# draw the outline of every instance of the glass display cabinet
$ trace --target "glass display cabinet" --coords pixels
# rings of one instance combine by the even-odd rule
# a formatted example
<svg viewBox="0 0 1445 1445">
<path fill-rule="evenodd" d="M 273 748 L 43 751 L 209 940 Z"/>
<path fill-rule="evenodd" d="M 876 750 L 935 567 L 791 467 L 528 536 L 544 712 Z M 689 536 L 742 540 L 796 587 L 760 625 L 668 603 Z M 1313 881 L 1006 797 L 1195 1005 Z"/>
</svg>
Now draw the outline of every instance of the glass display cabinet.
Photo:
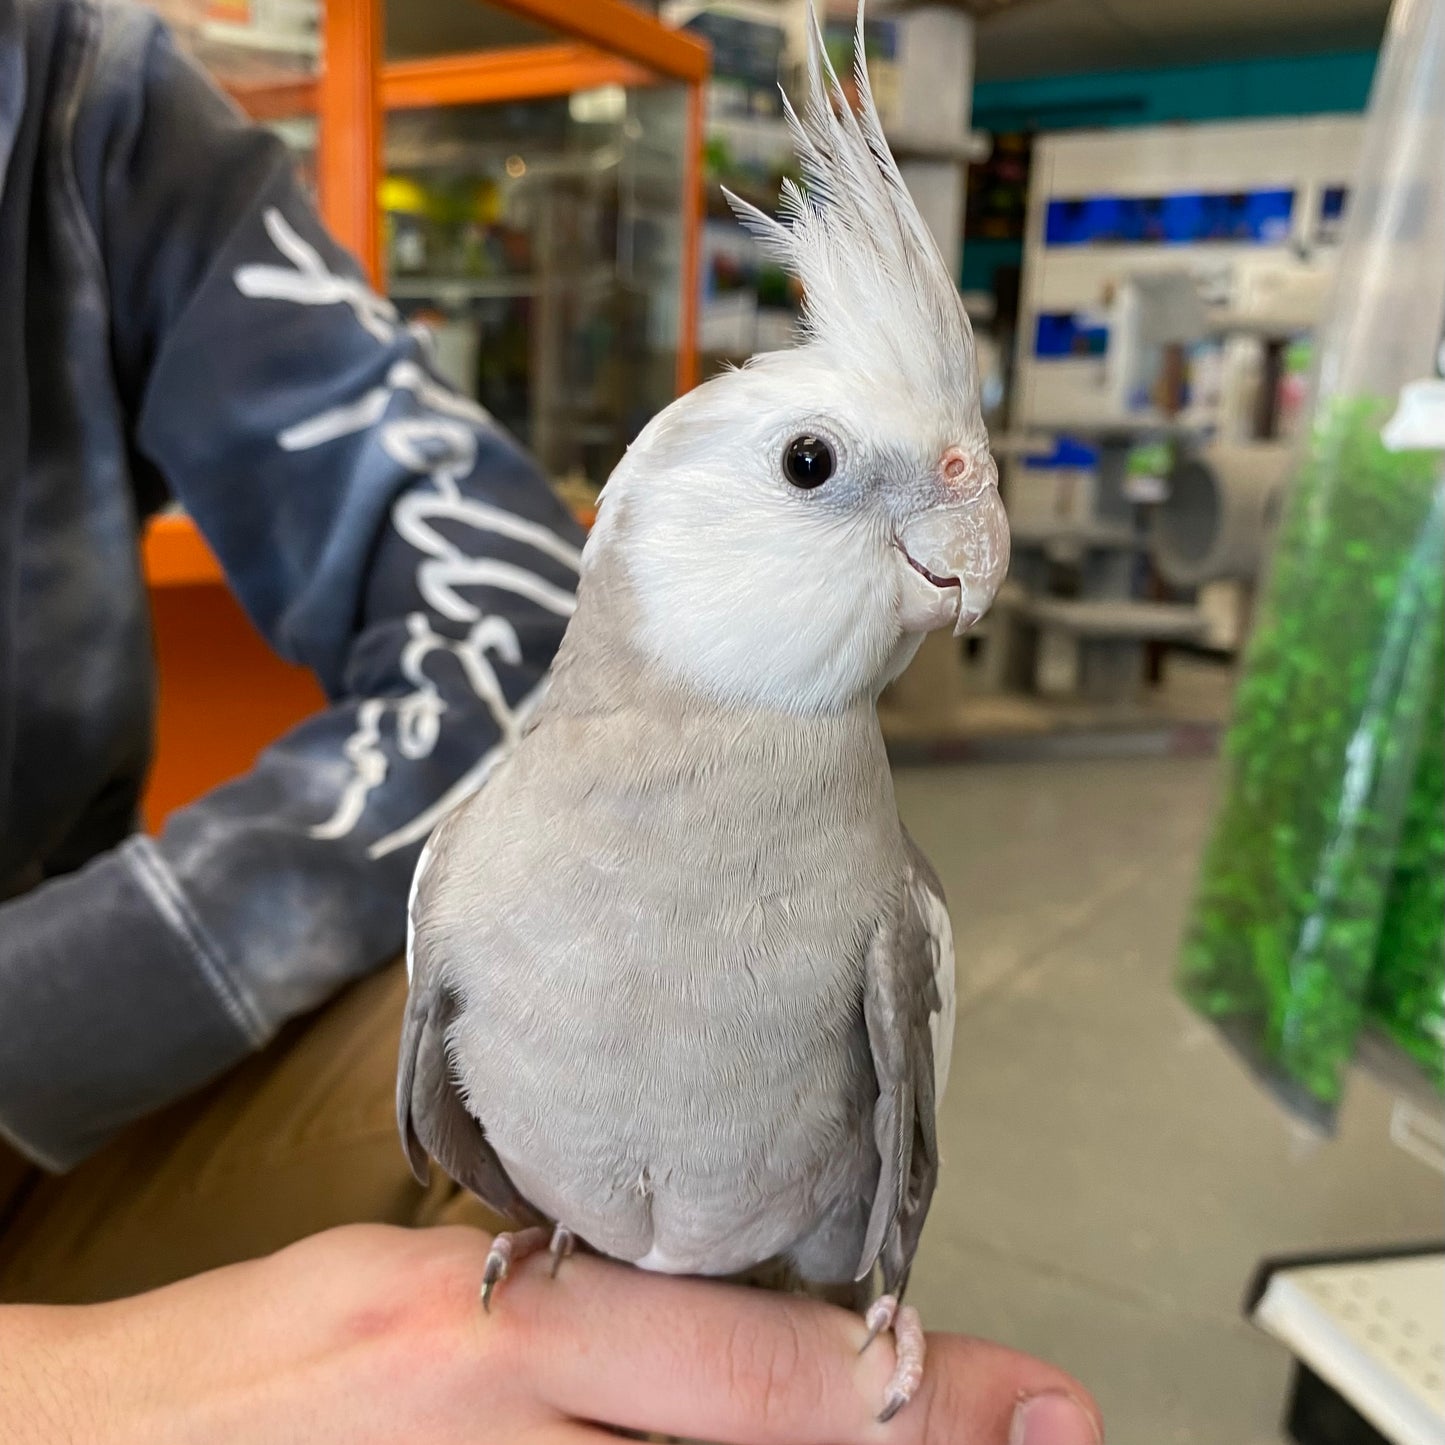
<svg viewBox="0 0 1445 1445">
<path fill-rule="evenodd" d="M 551 474 L 582 496 L 601 484 L 642 425 L 694 379 L 696 207 L 684 207 L 683 196 L 697 190 L 696 148 L 689 148 L 689 90 L 686 77 L 642 65 L 636 58 L 564 41 L 496 6 L 471 1 L 462 9 L 476 42 L 496 48 L 443 57 L 394 58 L 397 50 L 424 42 L 414 10 L 388 26 L 388 62 L 383 74 L 383 263 L 388 293 L 403 314 L 426 321 L 437 339 L 438 363 L 447 376 L 523 441 Z M 695 40 L 660 32 L 677 57 L 706 56 Z"/>
<path fill-rule="evenodd" d="M 438 369 L 525 443 L 586 522 L 600 485 L 641 425 L 696 379 L 703 86 L 709 71 L 708 46 L 620 0 L 148 0 L 242 110 L 286 139 L 328 225 L 404 315 L 430 327 Z M 272 656 L 226 590 L 218 566 L 187 517 L 171 512 L 153 520 L 144 539 L 160 676 L 156 761 L 146 802 L 146 825 L 155 829 L 170 810 L 246 767 L 265 743 L 322 703 L 313 680 Z"/>
</svg>

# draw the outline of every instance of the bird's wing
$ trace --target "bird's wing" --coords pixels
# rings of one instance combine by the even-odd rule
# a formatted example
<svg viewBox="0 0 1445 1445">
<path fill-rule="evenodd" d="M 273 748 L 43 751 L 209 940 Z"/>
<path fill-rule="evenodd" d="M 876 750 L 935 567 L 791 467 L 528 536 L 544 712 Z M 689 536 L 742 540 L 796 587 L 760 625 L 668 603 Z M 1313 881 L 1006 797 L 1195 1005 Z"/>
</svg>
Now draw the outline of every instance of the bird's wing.
<svg viewBox="0 0 1445 1445">
<path fill-rule="evenodd" d="M 952 1043 L 956 990 L 952 933 L 941 886 L 929 863 L 905 833 L 907 860 L 902 886 L 893 913 L 874 938 L 867 955 L 864 988 L 865 1022 L 878 1085 L 873 1128 L 881 1166 L 858 1270 L 860 1279 L 881 1261 L 885 1290 L 897 1292 L 907 1280 L 939 1171 L 935 1110 L 946 1083 Z"/>
<path fill-rule="evenodd" d="M 456 994 L 442 982 L 440 969 L 413 923 L 419 903 L 426 895 L 428 869 L 445 821 L 424 848 L 413 883 L 408 908 L 407 963 L 409 990 L 403 1025 L 398 1071 L 397 1102 L 398 1127 L 414 1175 L 422 1184 L 428 1180 L 429 1158 L 492 1209 L 513 1219 L 534 1218 L 535 1213 L 518 1193 L 488 1141 L 483 1126 L 468 1111 L 457 1086 L 448 1053 L 447 1035 L 457 1009 Z"/>
</svg>

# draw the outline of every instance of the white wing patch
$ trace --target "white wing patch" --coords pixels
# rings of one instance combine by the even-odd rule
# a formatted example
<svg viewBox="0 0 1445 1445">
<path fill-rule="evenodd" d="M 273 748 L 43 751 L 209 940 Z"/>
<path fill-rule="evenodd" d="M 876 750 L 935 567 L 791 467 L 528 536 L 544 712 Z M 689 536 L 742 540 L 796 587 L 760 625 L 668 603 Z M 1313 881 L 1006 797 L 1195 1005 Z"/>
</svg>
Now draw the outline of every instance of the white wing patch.
<svg viewBox="0 0 1445 1445">
<path fill-rule="evenodd" d="M 919 878 L 912 883 L 916 905 L 927 927 L 933 952 L 933 971 L 940 1001 L 940 1010 L 930 1017 L 935 1077 L 935 1106 L 941 1104 L 950 1072 L 956 1013 L 956 969 L 953 936 L 949 915 L 943 900 Z"/>
<path fill-rule="evenodd" d="M 406 910 L 406 920 L 407 924 L 405 961 L 408 983 L 412 981 L 414 969 L 414 939 L 415 933 L 414 910 L 418 889 L 423 876 L 431 860 L 434 835 L 427 840 L 420 853 L 410 886 Z"/>
</svg>

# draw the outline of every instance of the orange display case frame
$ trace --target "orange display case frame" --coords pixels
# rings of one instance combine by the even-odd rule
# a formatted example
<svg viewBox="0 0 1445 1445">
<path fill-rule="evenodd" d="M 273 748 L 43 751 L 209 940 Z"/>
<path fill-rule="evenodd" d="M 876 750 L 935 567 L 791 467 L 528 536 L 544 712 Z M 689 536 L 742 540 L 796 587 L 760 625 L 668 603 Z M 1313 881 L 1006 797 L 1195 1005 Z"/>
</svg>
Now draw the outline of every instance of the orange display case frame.
<svg viewBox="0 0 1445 1445">
<path fill-rule="evenodd" d="M 684 84 L 688 89 L 677 391 L 687 391 L 697 380 L 697 274 L 702 205 L 703 88 L 711 67 L 708 46 L 693 37 L 672 31 L 623 0 L 490 0 L 495 6 L 556 31 L 558 43 L 382 65 L 379 0 L 333 0 L 324 6 L 324 65 L 318 79 L 231 89 L 235 100 L 255 119 L 265 121 L 315 114 L 319 121 L 317 175 L 322 214 L 335 237 L 361 260 L 375 283 L 382 283 L 378 191 L 382 118 L 388 110 L 546 98 L 606 84 Z M 262 747 L 325 703 L 310 673 L 285 663 L 270 650 L 229 592 L 215 558 L 189 519 L 165 514 L 151 521 L 143 539 L 144 568 L 150 594 L 159 678 L 155 760 L 144 803 L 145 825 L 157 831 L 169 812 L 248 768 Z"/>
</svg>

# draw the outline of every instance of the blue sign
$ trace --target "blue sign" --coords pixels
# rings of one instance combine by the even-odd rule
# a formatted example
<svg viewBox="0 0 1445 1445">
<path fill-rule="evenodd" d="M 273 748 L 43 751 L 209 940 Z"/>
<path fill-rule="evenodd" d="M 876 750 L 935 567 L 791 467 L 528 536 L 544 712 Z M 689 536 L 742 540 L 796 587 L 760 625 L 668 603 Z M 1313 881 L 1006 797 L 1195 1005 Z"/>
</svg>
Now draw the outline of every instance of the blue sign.
<svg viewBox="0 0 1445 1445">
<path fill-rule="evenodd" d="M 1039 313 L 1036 324 L 1035 356 L 1051 358 L 1102 356 L 1107 349 L 1108 331 L 1106 326 L 1083 321 L 1074 313 Z"/>
<path fill-rule="evenodd" d="M 1291 189 L 1270 189 L 1247 192 L 1187 192 L 1145 197 L 1104 196 L 1050 201 L 1045 216 L 1045 245 L 1052 246 L 1117 244 L 1174 245 L 1208 243 L 1280 244 L 1288 240 L 1295 192 Z"/>
<path fill-rule="evenodd" d="M 1323 242 L 1332 242 L 1340 239 L 1348 193 L 1346 188 L 1342 186 L 1327 187 L 1322 193 L 1319 222 L 1317 228 L 1317 238 Z"/>
<path fill-rule="evenodd" d="M 1052 450 L 1025 455 L 1023 459 L 1023 467 L 1028 470 L 1071 468 L 1094 468 L 1098 461 L 1098 449 L 1068 436 L 1060 435 L 1055 440 Z"/>
</svg>

